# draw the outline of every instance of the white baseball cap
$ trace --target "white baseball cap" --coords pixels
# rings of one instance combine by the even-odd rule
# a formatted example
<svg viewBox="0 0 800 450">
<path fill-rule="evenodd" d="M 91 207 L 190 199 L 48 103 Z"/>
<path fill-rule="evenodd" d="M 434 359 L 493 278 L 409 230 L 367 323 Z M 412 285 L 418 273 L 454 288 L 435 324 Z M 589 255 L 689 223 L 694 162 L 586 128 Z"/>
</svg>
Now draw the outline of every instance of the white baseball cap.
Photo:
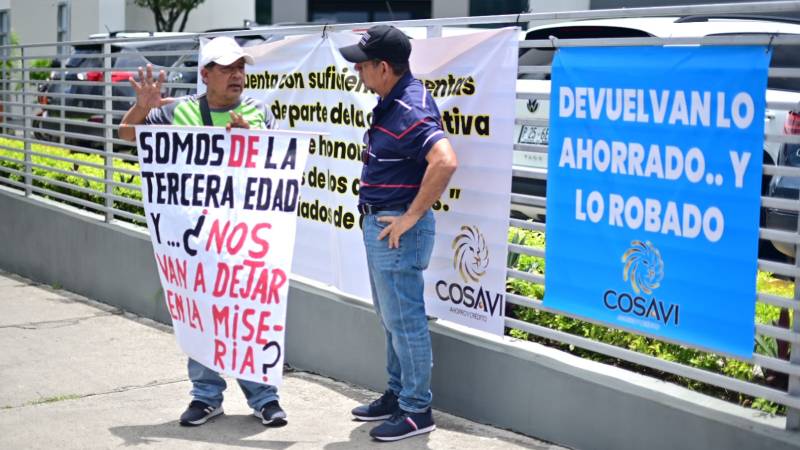
<svg viewBox="0 0 800 450">
<path fill-rule="evenodd" d="M 202 48 L 199 63 L 200 67 L 204 67 L 210 63 L 214 63 L 225 66 L 232 64 L 241 58 L 245 59 L 246 64 L 254 65 L 254 58 L 250 55 L 246 53 L 232 37 L 224 36 L 219 36 L 206 43 Z"/>
</svg>

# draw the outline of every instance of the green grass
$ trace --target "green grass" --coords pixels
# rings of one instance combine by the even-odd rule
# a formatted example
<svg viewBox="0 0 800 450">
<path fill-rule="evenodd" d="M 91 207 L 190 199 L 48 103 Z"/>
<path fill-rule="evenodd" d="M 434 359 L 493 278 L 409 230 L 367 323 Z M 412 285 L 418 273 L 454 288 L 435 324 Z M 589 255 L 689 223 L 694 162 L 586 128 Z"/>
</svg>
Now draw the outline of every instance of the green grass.
<svg viewBox="0 0 800 450">
<path fill-rule="evenodd" d="M 81 398 L 81 395 L 71 394 L 61 395 L 43 398 L 30 402 L 26 405 L 36 405 L 54 403 L 64 401 L 73 400 Z"/>
</svg>

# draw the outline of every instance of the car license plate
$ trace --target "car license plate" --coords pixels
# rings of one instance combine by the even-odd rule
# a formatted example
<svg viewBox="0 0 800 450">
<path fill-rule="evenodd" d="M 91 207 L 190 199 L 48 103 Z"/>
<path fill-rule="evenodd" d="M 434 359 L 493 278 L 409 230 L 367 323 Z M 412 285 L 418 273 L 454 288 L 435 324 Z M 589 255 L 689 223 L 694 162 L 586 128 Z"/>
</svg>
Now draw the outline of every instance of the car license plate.
<svg viewBox="0 0 800 450">
<path fill-rule="evenodd" d="M 519 138 L 519 143 L 522 144 L 543 145 L 547 145 L 549 141 L 549 127 L 536 126 L 532 125 L 523 125 L 521 131 Z"/>
</svg>

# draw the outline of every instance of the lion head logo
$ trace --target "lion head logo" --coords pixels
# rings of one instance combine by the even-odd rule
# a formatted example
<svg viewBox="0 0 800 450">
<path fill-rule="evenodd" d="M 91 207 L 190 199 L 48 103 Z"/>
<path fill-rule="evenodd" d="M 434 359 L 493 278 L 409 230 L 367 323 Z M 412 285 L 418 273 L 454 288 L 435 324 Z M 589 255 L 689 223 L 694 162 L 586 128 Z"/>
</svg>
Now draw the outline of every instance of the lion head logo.
<svg viewBox="0 0 800 450">
<path fill-rule="evenodd" d="M 465 283 L 478 282 L 481 277 L 485 275 L 489 262 L 489 251 L 484 237 L 476 226 L 462 226 L 459 233 L 455 237 L 452 243 L 452 247 L 454 251 L 454 268 L 458 271 Z"/>
<path fill-rule="evenodd" d="M 663 278 L 664 274 L 663 260 L 658 249 L 654 247 L 650 241 L 643 242 L 638 240 L 631 241 L 632 247 L 626 251 L 622 257 L 622 261 L 624 264 L 623 279 L 630 282 L 633 289 L 638 295 L 642 291 L 646 294 L 650 294 L 660 286 L 660 282 Z"/>
</svg>

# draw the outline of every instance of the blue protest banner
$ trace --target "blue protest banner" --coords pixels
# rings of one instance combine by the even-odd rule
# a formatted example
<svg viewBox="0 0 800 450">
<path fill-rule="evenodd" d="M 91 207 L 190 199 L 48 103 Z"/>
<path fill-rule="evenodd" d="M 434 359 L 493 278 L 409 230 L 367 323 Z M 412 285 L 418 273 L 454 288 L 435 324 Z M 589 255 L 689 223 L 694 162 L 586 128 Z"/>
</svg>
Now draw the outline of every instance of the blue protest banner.
<svg viewBox="0 0 800 450">
<path fill-rule="evenodd" d="M 545 305 L 575 315 L 619 327 L 746 358 L 753 356 L 758 233 L 766 84 L 770 53 L 765 47 L 640 47 L 636 48 L 561 48 L 553 61 L 548 166 Z"/>
</svg>

